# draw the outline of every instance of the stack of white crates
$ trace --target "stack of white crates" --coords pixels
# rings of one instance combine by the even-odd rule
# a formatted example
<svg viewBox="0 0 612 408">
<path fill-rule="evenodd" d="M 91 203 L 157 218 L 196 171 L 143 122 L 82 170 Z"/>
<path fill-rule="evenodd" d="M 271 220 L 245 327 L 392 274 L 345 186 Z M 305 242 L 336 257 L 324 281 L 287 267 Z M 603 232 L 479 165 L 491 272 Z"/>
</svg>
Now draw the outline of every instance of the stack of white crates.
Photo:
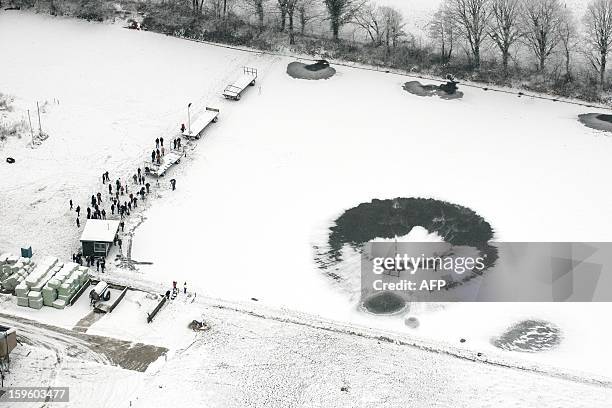
<svg viewBox="0 0 612 408">
<path fill-rule="evenodd" d="M 43 306 L 42 288 L 57 272 L 61 268 L 61 264 L 58 265 L 58 258 L 48 256 L 43 259 L 34 269 L 15 289 L 15 293 L 17 297 L 17 304 L 21 306 L 28 306 L 32 308 L 39 309 Z"/>
<path fill-rule="evenodd" d="M 49 280 L 43 289 L 43 301 L 44 305 L 53 307 L 59 309 L 63 309 L 72 298 L 87 281 L 89 276 L 89 269 L 74 263 L 66 263 L 63 267 L 54 277 L 53 279 Z"/>
<path fill-rule="evenodd" d="M 6 290 L 13 291 L 22 282 L 23 282 L 32 270 L 35 265 L 29 258 L 19 257 L 9 254 L 2 254 L 0 257 L 0 286 Z"/>
</svg>

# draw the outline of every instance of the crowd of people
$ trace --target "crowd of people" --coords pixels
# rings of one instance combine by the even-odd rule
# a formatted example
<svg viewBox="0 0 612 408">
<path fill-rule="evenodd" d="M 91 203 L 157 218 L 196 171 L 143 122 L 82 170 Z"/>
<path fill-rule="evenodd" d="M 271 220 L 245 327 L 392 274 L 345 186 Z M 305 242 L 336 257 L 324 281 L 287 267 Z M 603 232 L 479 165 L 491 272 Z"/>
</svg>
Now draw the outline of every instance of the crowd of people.
<svg viewBox="0 0 612 408">
<path fill-rule="evenodd" d="M 129 216 L 139 205 L 143 203 L 151 192 L 151 185 L 145 174 L 147 172 L 138 167 L 132 175 L 125 179 L 118 178 L 113 182 L 111 182 L 109 170 L 102 173 L 103 190 L 91 195 L 84 216 L 88 219 L 106 220 L 107 217 L 120 220 L 121 234 L 125 227 L 124 219 Z M 105 258 L 84 257 L 81 253 L 73 254 L 73 261 L 82 265 L 86 263 L 88 267 L 96 266 L 98 271 L 104 272 L 105 266 Z M 155 138 L 155 149 L 152 153 L 152 162 L 159 164 L 165 153 L 164 138 Z M 76 227 L 81 228 L 81 207 L 78 203 L 75 207 L 72 198 L 69 202 L 70 211 L 76 211 Z M 182 146 L 180 137 L 173 140 L 172 147 L 176 150 Z M 113 242 L 122 250 L 122 241 L 118 234 Z M 176 190 L 176 178 L 170 180 L 170 190 Z M 159 188 L 159 179 L 155 183 Z"/>
</svg>

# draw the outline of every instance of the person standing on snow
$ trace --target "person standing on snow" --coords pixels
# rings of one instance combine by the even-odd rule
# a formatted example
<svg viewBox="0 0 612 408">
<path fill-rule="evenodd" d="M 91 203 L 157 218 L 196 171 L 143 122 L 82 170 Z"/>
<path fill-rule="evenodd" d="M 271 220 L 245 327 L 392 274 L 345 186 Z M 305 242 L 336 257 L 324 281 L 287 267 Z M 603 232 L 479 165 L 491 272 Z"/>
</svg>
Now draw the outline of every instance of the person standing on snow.
<svg viewBox="0 0 612 408">
<path fill-rule="evenodd" d="M 77 215 L 76 222 L 77 228 L 80 228 L 80 221 L 78 216 Z"/>
<path fill-rule="evenodd" d="M 70 210 L 74 209 L 73 208 L 73 204 L 72 199 L 69 200 Z"/>
<path fill-rule="evenodd" d="M 163 137 L 160 137 L 159 142 L 160 140 L 160 144 L 163 148 L 164 144 L 164 140 Z"/>
<path fill-rule="evenodd" d="M 183 286 L 184 290 L 184 294 L 188 293 L 187 292 L 187 284 L 188 283 L 184 282 L 184 288 Z"/>
<path fill-rule="evenodd" d="M 156 149 L 158 149 L 160 144 L 160 142 L 159 138 L 156 138 L 155 142 L 156 144 Z"/>
<path fill-rule="evenodd" d="M 81 215 L 80 214 L 80 206 L 77 206 L 76 208 L 77 216 Z"/>
<path fill-rule="evenodd" d="M 156 158 L 155 150 L 153 150 L 151 155 L 152 159 L 152 163 L 155 163 L 155 156 Z"/>
</svg>

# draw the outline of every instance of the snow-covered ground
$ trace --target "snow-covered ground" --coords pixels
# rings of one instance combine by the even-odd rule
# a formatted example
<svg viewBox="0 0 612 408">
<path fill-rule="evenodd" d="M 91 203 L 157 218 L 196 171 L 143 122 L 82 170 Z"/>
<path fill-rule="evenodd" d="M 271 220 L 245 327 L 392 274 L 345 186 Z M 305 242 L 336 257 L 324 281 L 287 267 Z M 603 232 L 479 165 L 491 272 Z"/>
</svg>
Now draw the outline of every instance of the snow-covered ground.
<svg viewBox="0 0 612 408">
<path fill-rule="evenodd" d="M 612 225 L 612 194 L 607 190 L 612 137 L 585 127 L 576 120 L 587 108 L 465 88 L 463 100 L 450 101 L 412 96 L 401 89 L 406 77 L 337 66 L 338 74 L 328 81 L 311 82 L 292 79 L 284 71 L 292 59 L 231 50 L 113 26 L 13 12 L 0 13 L 0 55 L 6 56 L 0 66 L 0 91 L 17 96 L 17 109 L 35 111 L 35 101 L 48 101 L 42 127 L 51 136 L 36 149 L 26 148 L 27 140 L 12 140 L 0 149 L 0 155 L 16 157 L 15 165 L 0 164 L 0 249 L 16 252 L 20 245 L 32 245 L 35 252 L 68 257 L 78 247 L 78 232 L 67 202 L 71 198 L 82 207 L 91 193 L 102 191 L 101 173 L 108 169 L 111 179 L 129 177 L 148 156 L 156 136 L 171 140 L 186 117 L 189 101 L 195 118 L 206 105 L 220 108 L 221 116 L 185 160 L 154 188 L 162 196 L 144 214 L 144 222 L 136 229 L 131 258 L 153 264 L 134 271 L 110 267 L 113 278 L 169 285 L 172 280 L 187 281 L 191 293 L 244 302 L 256 297 L 264 305 L 291 309 L 345 322 L 384 329 L 457 346 L 459 337 L 469 340 L 461 347 L 499 357 L 611 378 L 607 321 L 610 309 L 607 304 L 453 304 L 435 312 L 417 311 L 422 324 L 417 331 L 408 331 L 401 318 L 374 318 L 358 311 L 356 300 L 325 278 L 314 262 L 314 245 L 324 244 L 331 221 L 346 209 L 374 198 L 433 197 L 470 207 L 492 224 L 499 241 L 610 241 L 612 234 L 605 226 Z M 335 378 L 333 371 L 368 363 L 385 374 L 369 384 L 367 371 L 347 376 L 350 389 L 376 390 L 381 381 L 404 382 L 413 366 L 392 366 L 409 355 L 390 346 L 377 351 L 375 342 L 363 343 L 314 334 L 321 341 L 304 344 L 304 360 L 316 354 L 319 362 L 298 375 L 282 364 L 305 365 L 289 341 L 313 334 L 248 321 L 240 328 L 253 343 L 229 343 L 216 361 L 177 357 L 157 379 L 173 378 L 187 365 L 201 377 L 214 372 L 212 392 L 237 388 L 237 383 L 255 383 L 262 367 L 276 367 L 274 381 L 293 376 L 296 382 L 282 387 L 281 395 L 291 395 L 297 382 L 306 390 L 297 400 L 269 399 L 278 406 L 309 405 L 317 388 L 329 383 L 312 376 L 319 370 L 323 379 Z M 530 398 L 560 387 L 559 400 L 543 406 L 570 406 L 572 386 L 545 384 L 521 373 L 471 368 L 453 360 L 440 363 L 434 386 L 448 369 L 449 395 L 468 392 L 475 383 L 493 387 L 494 376 L 509 378 L 509 385 L 491 396 L 490 404 L 512 395 L 517 406 L 536 405 Z M 510 324 L 527 317 L 545 319 L 560 327 L 565 337 L 559 348 L 543 353 L 524 355 L 496 350 L 488 342 Z M 165 340 L 163 331 L 137 326 L 145 300 L 132 293 L 117 312 L 94 323 L 88 332 L 178 348 L 185 338 Z M 242 64 L 259 68 L 258 83 L 237 103 L 222 100 L 219 92 L 239 74 Z M 262 348 L 268 340 L 274 345 L 252 366 L 236 368 L 246 347 Z M 147 401 L 166 398 L 152 379 L 139 395 Z M 237 407 L 260 398 L 257 393 L 240 391 L 231 402 Z M 343 345 L 332 351 L 351 354 L 328 363 L 330 343 Z M 599 398 L 601 393 L 576 389 L 576 398 Z M 83 316 L 69 316 L 55 325 L 71 327 Z M 175 312 L 185 324 L 199 309 Z M 219 338 L 197 346 L 214 354 Z M 362 396 L 353 395 L 337 405 L 355 405 Z M 168 178 L 177 178 L 177 191 L 169 191 Z M 415 365 L 438 366 L 426 356 Z M 217 318 L 229 326 L 233 315 Z M 39 315 L 30 318 L 48 321 L 55 318 Z M 474 378 L 456 385 L 464 374 Z M 196 386 L 189 378 L 182 387 Z M 533 392 L 517 392 L 528 385 Z M 213 394 L 200 401 L 212 403 Z M 134 323 L 134 331 L 123 328 Z"/>
<path fill-rule="evenodd" d="M 55 333 L 50 327 L 38 328 L 30 323 L 0 316 L 0 324 L 14 324 L 28 340 L 27 344 L 17 348 L 8 386 L 28 384 L 70 386 L 71 403 L 65 406 L 91 406 L 92 402 L 101 407 L 135 406 L 226 407 L 262 406 L 350 407 L 361 406 L 400 407 L 450 407 L 522 407 L 526 406 L 604 408 L 612 396 L 612 388 L 583 379 L 567 379 L 554 373 L 546 374 L 480 362 L 467 355 L 460 358 L 452 352 L 434 352 L 407 344 L 400 338 L 395 339 L 387 333 L 318 321 L 289 312 L 273 311 L 257 306 L 243 311 L 239 305 L 202 302 L 191 303 L 190 297 L 180 296 L 165 307 L 154 323 L 134 322 L 131 340 L 143 342 L 156 337 L 156 331 L 169 331 L 167 342 L 175 344 L 173 349 L 143 373 L 123 369 L 109 364 L 102 349 L 79 343 L 69 346 L 69 337 Z M 185 324 L 189 315 L 203 319 L 211 329 L 203 332 L 188 331 Z M 182 344 L 175 343 L 172 334 L 181 334 Z M 107 315 L 94 326 L 114 317 Z"/>
</svg>

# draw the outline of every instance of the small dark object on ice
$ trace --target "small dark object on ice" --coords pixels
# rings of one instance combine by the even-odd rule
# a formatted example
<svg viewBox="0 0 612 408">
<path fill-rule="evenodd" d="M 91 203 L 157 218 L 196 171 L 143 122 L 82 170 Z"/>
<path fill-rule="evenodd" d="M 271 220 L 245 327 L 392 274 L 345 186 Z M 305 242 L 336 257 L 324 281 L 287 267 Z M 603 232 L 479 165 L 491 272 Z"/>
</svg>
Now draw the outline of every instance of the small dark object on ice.
<svg viewBox="0 0 612 408">
<path fill-rule="evenodd" d="M 477 354 L 478 357 L 481 357 L 482 355 L 481 351 L 480 353 L 479 351 Z"/>
<path fill-rule="evenodd" d="M 258 301 L 258 299 L 253 297 L 250 299 L 253 301 Z"/>
<path fill-rule="evenodd" d="M 342 386 L 340 390 L 344 392 L 348 392 L 348 386 Z"/>
<path fill-rule="evenodd" d="M 465 343 L 466 341 L 466 339 L 462 338 L 460 340 L 461 343 Z"/>
<path fill-rule="evenodd" d="M 304 68 L 310 71 L 317 71 L 329 68 L 330 64 L 327 60 L 317 60 L 314 64 L 308 65 L 307 64 Z"/>
<path fill-rule="evenodd" d="M 140 30 L 141 28 L 141 24 L 138 22 L 132 19 L 129 19 L 128 22 L 128 27 L 126 28 L 131 29 Z"/>
<path fill-rule="evenodd" d="M 195 320 L 193 320 L 187 327 L 194 331 L 205 331 L 211 328 L 209 327 L 211 326 L 207 325 L 203 320 L 202 322 Z"/>
<path fill-rule="evenodd" d="M 439 85 L 439 89 L 443 91 L 447 94 L 449 95 L 453 95 L 457 92 L 458 88 L 457 83 L 458 85 L 458 83 L 453 76 L 449 74 L 446 78 L 447 80 L 446 84 Z"/>
<path fill-rule="evenodd" d="M 15 159 L 11 157 L 7 157 L 6 160 L 7 163 L 11 164 L 15 163 Z"/>
</svg>

